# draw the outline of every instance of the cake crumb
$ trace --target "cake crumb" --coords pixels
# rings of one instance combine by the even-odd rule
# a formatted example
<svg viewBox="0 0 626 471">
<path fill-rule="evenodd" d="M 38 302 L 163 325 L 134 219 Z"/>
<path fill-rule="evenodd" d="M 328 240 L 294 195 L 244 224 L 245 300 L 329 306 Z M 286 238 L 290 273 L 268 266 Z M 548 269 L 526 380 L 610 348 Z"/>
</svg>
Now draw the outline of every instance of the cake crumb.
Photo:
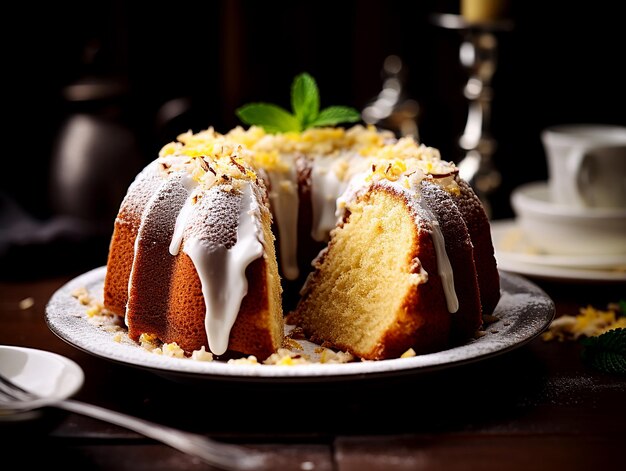
<svg viewBox="0 0 626 471">
<path fill-rule="evenodd" d="M 409 348 L 408 350 L 403 353 L 400 357 L 401 358 L 408 358 L 416 356 L 416 353 L 414 349 L 413 348 Z"/>
<path fill-rule="evenodd" d="M 325 349 L 320 356 L 319 363 L 333 364 L 348 363 L 354 361 L 354 356 L 347 352 L 336 352 L 330 349 Z"/>
<path fill-rule="evenodd" d="M 228 360 L 228 364 L 252 365 L 259 365 L 259 363 L 257 359 L 254 355 L 250 355 L 250 356 L 237 359 L 232 359 Z"/>
<path fill-rule="evenodd" d="M 25 310 L 29 309 L 34 306 L 35 302 L 33 297 L 26 297 L 19 302 L 18 306 L 20 310 Z"/>
<path fill-rule="evenodd" d="M 197 361 L 203 361 L 208 362 L 213 361 L 213 355 L 211 352 L 207 352 L 204 346 L 202 346 L 199 350 L 195 350 L 192 352 L 191 359 Z"/>
<path fill-rule="evenodd" d="M 306 364 L 310 363 L 307 357 L 298 353 L 293 352 L 285 348 L 279 348 L 277 352 L 269 356 L 262 364 L 268 365 L 291 366 L 301 364 Z"/>
<path fill-rule="evenodd" d="M 475 332 L 474 337 L 476 339 L 480 338 L 488 334 L 487 333 L 487 332 L 483 330 L 479 330 Z"/>
<path fill-rule="evenodd" d="M 122 334 L 120 331 L 113 336 L 113 341 L 118 342 L 116 343 L 121 343 L 122 339 Z"/>
<path fill-rule="evenodd" d="M 164 343 L 161 348 L 162 351 L 165 356 L 176 358 L 185 358 L 184 350 L 175 342 L 170 343 Z"/>
<path fill-rule="evenodd" d="M 72 292 L 72 296 L 77 299 L 80 303 L 84 305 L 88 305 L 91 301 L 91 297 L 86 287 L 79 287 Z"/>
<path fill-rule="evenodd" d="M 106 325 L 102 325 L 103 330 L 104 330 L 108 332 L 120 332 L 123 330 L 121 326 L 114 324 L 104 324 Z"/>
</svg>

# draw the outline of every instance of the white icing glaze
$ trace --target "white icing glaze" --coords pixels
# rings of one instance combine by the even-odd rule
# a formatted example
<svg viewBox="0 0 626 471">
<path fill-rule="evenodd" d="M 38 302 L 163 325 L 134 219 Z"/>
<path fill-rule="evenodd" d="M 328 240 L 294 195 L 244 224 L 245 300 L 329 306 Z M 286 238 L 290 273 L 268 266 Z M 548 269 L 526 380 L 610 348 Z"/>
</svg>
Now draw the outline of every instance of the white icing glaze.
<svg viewBox="0 0 626 471">
<path fill-rule="evenodd" d="M 279 236 L 281 268 L 284 277 L 290 280 L 298 279 L 299 273 L 297 255 L 298 233 L 298 213 L 299 205 L 296 167 L 292 164 L 288 172 L 267 170 L 271 185 L 271 190 L 269 194 L 273 214 L 277 225 Z"/>
<path fill-rule="evenodd" d="M 262 232 L 259 224 L 260 216 L 260 209 L 257 197 L 253 192 L 250 183 L 245 183 L 242 189 L 243 193 L 240 208 L 236 244 L 227 250 L 223 245 L 208 251 L 207 241 L 194 236 L 185 241 L 183 250 L 192 260 L 200 279 L 206 308 L 205 327 L 210 350 L 217 355 L 225 353 L 228 347 L 230 332 L 239 312 L 243 298 L 247 295 L 248 284 L 245 272 L 250 263 L 263 255 Z"/>
</svg>

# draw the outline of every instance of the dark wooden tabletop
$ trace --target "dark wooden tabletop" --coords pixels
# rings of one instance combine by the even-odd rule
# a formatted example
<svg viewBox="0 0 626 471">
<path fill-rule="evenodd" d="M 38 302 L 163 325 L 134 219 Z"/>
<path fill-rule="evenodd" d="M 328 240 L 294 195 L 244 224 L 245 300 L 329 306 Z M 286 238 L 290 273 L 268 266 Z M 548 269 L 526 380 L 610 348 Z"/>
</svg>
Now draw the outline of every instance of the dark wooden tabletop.
<svg viewBox="0 0 626 471">
<path fill-rule="evenodd" d="M 345 471 L 378 469 L 463 470 L 562 470 L 617 469 L 625 464 L 623 447 L 626 442 L 626 377 L 608 375 L 589 368 L 580 359 L 581 346 L 575 342 L 546 342 L 539 338 L 511 352 L 480 362 L 430 373 L 399 378 L 311 384 L 192 383 L 177 382 L 140 369 L 113 363 L 77 350 L 52 334 L 44 321 L 45 305 L 51 295 L 71 277 L 65 276 L 39 280 L 0 283 L 0 344 L 39 348 L 56 352 L 73 359 L 84 369 L 86 380 L 74 398 L 185 430 L 201 433 L 224 442 L 243 444 L 267 454 L 275 470 L 305 469 Z M 85 417 L 49 408 L 38 420 L 0 423 L 3 461 L 21 463 L 23 470 L 39 465 L 62 465 L 64 469 L 147 470 L 211 469 L 198 460 L 131 432 Z M 569 284 L 534 280 L 556 303 L 557 315 L 577 313 L 579 308 L 590 304 L 600 307 L 626 297 L 625 284 Z M 34 306 L 21 310 L 19 301 L 32 296 Z"/>
</svg>

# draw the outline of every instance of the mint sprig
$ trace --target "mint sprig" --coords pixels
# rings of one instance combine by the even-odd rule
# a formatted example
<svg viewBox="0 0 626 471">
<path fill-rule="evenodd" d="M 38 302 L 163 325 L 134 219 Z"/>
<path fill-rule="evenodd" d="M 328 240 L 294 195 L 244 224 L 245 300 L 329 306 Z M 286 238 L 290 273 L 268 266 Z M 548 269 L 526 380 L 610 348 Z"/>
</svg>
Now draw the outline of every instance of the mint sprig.
<svg viewBox="0 0 626 471">
<path fill-rule="evenodd" d="M 594 368 L 607 373 L 626 375 L 626 329 L 622 328 L 611 330 L 599 336 L 586 338 L 581 341 L 584 347 L 582 353 L 583 360 L 588 364 Z"/>
<path fill-rule="evenodd" d="M 291 87 L 291 101 L 292 113 L 277 105 L 261 102 L 244 105 L 236 110 L 237 115 L 245 124 L 260 126 L 270 133 L 291 132 L 299 132 L 313 127 L 330 126 L 336 125 L 341 123 L 356 122 L 361 119 L 359 112 L 354 108 L 342 106 L 333 106 L 320 110 L 320 96 L 318 87 L 312 76 L 307 73 L 303 73 L 295 77 Z"/>
</svg>

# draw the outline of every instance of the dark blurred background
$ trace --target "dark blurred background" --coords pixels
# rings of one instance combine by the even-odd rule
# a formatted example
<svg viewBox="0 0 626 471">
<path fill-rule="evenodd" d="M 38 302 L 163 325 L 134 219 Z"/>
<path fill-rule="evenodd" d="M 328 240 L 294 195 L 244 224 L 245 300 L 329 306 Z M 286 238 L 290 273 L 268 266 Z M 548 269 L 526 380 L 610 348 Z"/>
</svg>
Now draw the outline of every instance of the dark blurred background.
<svg viewBox="0 0 626 471">
<path fill-rule="evenodd" d="M 468 106 L 462 90 L 468 75 L 458 60 L 462 32 L 438 27 L 430 20 L 433 12 L 459 13 L 459 1 L 353 0 L 316 2 L 232 0 L 145 3 L 118 0 L 62 1 L 36 5 L 21 1 L 5 19 L 18 33 L 3 33 L 3 99 L 5 148 L 0 189 L 0 273 L 3 277 L 36 276 L 104 265 L 115 213 L 129 183 L 143 166 L 155 158 L 160 147 L 188 129 L 198 131 L 210 126 L 224 132 L 239 123 L 233 110 L 250 101 L 271 101 L 289 108 L 289 87 L 294 75 L 307 70 L 318 80 L 323 106 L 339 104 L 363 109 L 381 91 L 383 62 L 391 54 L 403 60 L 404 97 L 418 102 L 417 121 L 421 142 L 440 149 L 444 159 L 458 161 L 463 156 L 457 144 L 464 127 Z M 626 95 L 623 69 L 626 46 L 624 19 L 613 2 L 527 2 L 511 0 L 509 14 L 515 28 L 498 34 L 499 47 L 498 67 L 493 80 L 493 134 L 498 143 L 493 163 L 502 175 L 502 185 L 489 196 L 493 219 L 512 217 L 508 194 L 520 183 L 546 178 L 545 158 L 539 137 L 541 129 L 557 123 L 594 122 L 626 125 Z"/>
</svg>

